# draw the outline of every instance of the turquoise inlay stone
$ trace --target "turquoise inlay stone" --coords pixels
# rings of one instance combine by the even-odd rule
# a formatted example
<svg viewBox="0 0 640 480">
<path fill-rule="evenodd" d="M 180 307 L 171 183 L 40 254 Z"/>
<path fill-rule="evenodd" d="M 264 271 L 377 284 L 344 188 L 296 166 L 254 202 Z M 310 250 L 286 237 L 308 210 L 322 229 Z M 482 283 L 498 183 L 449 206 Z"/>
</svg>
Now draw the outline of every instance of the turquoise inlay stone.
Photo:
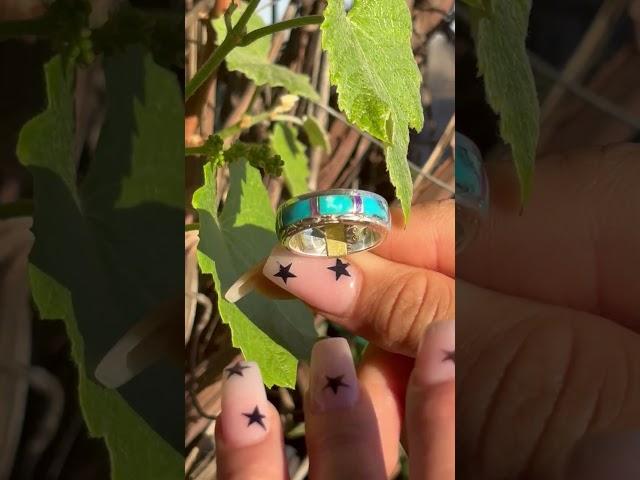
<svg viewBox="0 0 640 480">
<path fill-rule="evenodd" d="M 346 195 L 327 195 L 319 198 L 318 205 L 319 203 L 319 213 L 322 215 L 339 215 L 353 212 L 352 211 L 353 205 L 353 201 L 351 197 Z"/>
<path fill-rule="evenodd" d="M 363 199 L 363 213 L 367 215 L 376 217 L 381 219 L 386 222 L 388 219 L 387 211 L 380 202 L 376 198 L 372 197 L 365 196 Z"/>
<path fill-rule="evenodd" d="M 291 205 L 284 209 L 282 213 L 282 221 L 284 226 L 287 226 L 304 219 L 311 217 L 311 208 L 309 200 L 301 200 Z"/>
</svg>

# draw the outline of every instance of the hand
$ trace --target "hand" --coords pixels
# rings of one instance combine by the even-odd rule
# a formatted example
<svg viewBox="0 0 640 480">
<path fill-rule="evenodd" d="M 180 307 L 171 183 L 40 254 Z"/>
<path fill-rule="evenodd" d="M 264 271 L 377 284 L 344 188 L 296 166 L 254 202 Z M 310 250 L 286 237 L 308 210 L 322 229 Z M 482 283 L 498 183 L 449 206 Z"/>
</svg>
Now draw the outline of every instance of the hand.
<svg viewBox="0 0 640 480">
<path fill-rule="evenodd" d="M 614 147 L 552 156 L 538 160 L 533 196 L 519 216 L 518 186 L 510 163 L 487 164 L 492 198 L 490 218 L 474 243 L 458 257 L 457 301 L 458 365 L 457 457 L 461 478 L 595 479 L 606 478 L 621 480 L 640 478 L 640 285 L 637 274 L 640 263 L 640 203 L 636 181 L 640 177 L 639 146 L 623 145 Z"/>
<path fill-rule="evenodd" d="M 454 206 L 452 200 L 414 207 L 408 228 L 404 230 L 399 212 L 394 212 L 394 228 L 385 242 L 374 253 L 366 252 L 341 259 L 313 258 L 297 256 L 279 247 L 274 250 L 262 270 L 266 277 L 302 300 L 334 322 L 371 341 L 357 372 L 347 342 L 339 338 L 320 340 L 313 349 L 310 368 L 310 386 L 304 401 L 306 434 L 311 478 L 315 480 L 368 479 L 387 478 L 396 469 L 400 436 L 404 420 L 412 479 L 454 480 L 455 476 L 454 459 L 455 382 L 454 219 Z M 222 400 L 222 412 L 216 427 L 218 474 L 222 480 L 237 478 L 288 479 L 283 451 L 282 430 L 277 410 L 267 401 L 258 367 L 250 362 L 243 362 L 227 368 Z"/>
</svg>

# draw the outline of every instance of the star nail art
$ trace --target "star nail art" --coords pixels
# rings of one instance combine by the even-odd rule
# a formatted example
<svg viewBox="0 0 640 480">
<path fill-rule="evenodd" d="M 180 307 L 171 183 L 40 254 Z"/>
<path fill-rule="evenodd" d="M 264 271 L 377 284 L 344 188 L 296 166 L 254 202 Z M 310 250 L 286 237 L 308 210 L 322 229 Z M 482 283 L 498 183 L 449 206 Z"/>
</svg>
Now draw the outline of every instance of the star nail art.
<svg viewBox="0 0 640 480">
<path fill-rule="evenodd" d="M 446 361 L 450 361 L 454 363 L 455 365 L 455 350 L 450 351 L 446 350 L 443 350 L 444 356 L 442 361 L 444 362 Z"/>
<path fill-rule="evenodd" d="M 291 266 L 292 268 L 292 263 L 290 263 L 286 266 L 282 266 L 284 265 L 279 264 L 279 271 L 272 276 L 276 277 L 280 277 L 283 281 L 286 285 L 289 278 L 294 278 L 298 277 L 294 274 L 290 272 Z"/>
<path fill-rule="evenodd" d="M 234 366 L 228 367 L 224 370 L 228 373 L 227 379 L 234 375 L 244 376 L 242 372 L 242 370 L 250 368 L 250 367 L 246 365 L 241 365 L 243 364 L 239 361 L 232 365 Z"/>
<path fill-rule="evenodd" d="M 265 415 L 261 414 L 257 405 L 256 405 L 254 409 L 251 413 L 241 413 L 249 419 L 247 426 L 248 428 L 254 423 L 258 424 L 266 431 L 266 427 L 263 422 Z"/>
<path fill-rule="evenodd" d="M 340 259 L 336 259 L 336 266 L 326 267 L 330 270 L 334 271 L 336 275 L 336 282 L 342 275 L 346 276 L 351 277 L 350 273 L 347 271 L 347 267 L 351 264 L 342 262 Z"/>
<path fill-rule="evenodd" d="M 340 375 L 335 377 L 325 376 L 327 383 L 323 389 L 330 388 L 336 395 L 340 387 L 346 387 L 350 386 L 343 382 L 344 375 Z"/>
</svg>

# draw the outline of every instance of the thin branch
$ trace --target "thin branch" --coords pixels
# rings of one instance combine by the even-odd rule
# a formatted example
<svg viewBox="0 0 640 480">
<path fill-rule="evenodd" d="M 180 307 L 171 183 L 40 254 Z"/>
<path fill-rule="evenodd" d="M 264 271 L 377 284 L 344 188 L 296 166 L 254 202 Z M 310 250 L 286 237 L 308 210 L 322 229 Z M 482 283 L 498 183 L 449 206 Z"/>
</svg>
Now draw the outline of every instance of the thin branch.
<svg viewBox="0 0 640 480">
<path fill-rule="evenodd" d="M 259 39 L 260 38 L 282 31 L 309 25 L 314 25 L 321 24 L 324 17 L 321 15 L 311 15 L 290 19 L 260 28 L 246 34 L 240 42 L 239 46 L 246 46 Z"/>
<path fill-rule="evenodd" d="M 529 51 L 528 53 L 533 69 L 540 74 L 562 85 L 571 93 L 606 114 L 633 127 L 637 130 L 640 130 L 640 118 L 631 114 L 612 102 L 605 98 L 596 94 L 591 90 L 575 82 L 564 79 L 561 72 L 537 55 Z"/>
<path fill-rule="evenodd" d="M 40 17 L 32 19 L 7 21 L 0 22 L 0 42 L 12 38 L 17 38 L 25 36 L 39 36 L 46 35 L 49 27 L 48 22 L 46 17 Z"/>
<path fill-rule="evenodd" d="M 4 219 L 16 217 L 27 217 L 33 215 L 33 201 L 28 199 L 18 200 L 14 202 L 5 204 L 0 206 L 0 219 Z"/>
<path fill-rule="evenodd" d="M 227 35 L 222 43 L 211 55 L 188 83 L 185 89 L 185 99 L 190 98 L 206 81 L 217 69 L 229 52 L 241 42 L 249 19 L 257 7 L 259 0 L 251 0 L 237 23 Z"/>
</svg>

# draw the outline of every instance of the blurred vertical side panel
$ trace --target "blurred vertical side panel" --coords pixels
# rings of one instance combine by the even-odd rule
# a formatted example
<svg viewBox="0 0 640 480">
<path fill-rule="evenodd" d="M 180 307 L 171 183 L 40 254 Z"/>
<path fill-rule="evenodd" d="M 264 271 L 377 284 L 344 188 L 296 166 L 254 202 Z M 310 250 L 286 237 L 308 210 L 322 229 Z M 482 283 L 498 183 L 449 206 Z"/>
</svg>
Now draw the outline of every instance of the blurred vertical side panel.
<svg viewBox="0 0 640 480">
<path fill-rule="evenodd" d="M 47 3 L 32 0 L 2 2 L 0 14 L 0 479 L 175 479 L 184 477 L 183 321 L 184 155 L 183 130 L 184 106 L 184 1 L 55 0 Z"/>
<path fill-rule="evenodd" d="M 456 56 L 456 116 L 458 121 L 456 142 L 457 260 L 457 477 L 483 479 L 508 478 L 551 479 L 639 478 L 640 469 L 640 285 L 636 272 L 640 259 L 640 192 L 637 187 L 640 176 L 640 52 L 639 1 L 555 1 L 513 2 L 494 0 L 490 2 L 458 1 Z"/>
</svg>

